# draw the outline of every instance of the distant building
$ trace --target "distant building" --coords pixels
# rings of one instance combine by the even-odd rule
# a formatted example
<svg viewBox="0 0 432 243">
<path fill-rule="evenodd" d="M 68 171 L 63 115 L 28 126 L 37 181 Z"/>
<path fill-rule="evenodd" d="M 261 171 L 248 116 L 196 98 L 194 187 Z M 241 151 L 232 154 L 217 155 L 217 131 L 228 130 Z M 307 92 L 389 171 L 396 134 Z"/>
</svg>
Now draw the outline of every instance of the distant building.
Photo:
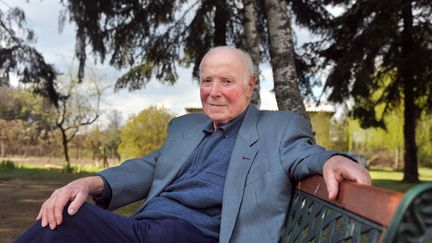
<svg viewBox="0 0 432 243">
<path fill-rule="evenodd" d="M 185 110 L 188 114 L 191 113 L 202 112 L 202 108 L 188 107 L 186 107 Z"/>
</svg>

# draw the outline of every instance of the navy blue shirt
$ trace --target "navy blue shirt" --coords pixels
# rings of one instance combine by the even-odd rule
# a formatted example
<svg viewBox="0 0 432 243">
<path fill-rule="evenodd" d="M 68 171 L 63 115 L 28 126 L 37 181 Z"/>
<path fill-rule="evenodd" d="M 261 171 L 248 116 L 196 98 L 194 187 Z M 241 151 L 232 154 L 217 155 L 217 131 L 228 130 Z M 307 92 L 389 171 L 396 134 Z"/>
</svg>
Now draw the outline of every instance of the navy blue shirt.
<svg viewBox="0 0 432 243">
<path fill-rule="evenodd" d="M 184 219 L 196 226 L 206 235 L 216 239 L 219 238 L 223 190 L 226 175 L 231 155 L 235 142 L 244 114 L 242 114 L 231 122 L 214 131 L 213 126 L 209 127 L 203 131 L 205 136 L 198 146 L 186 161 L 176 178 L 159 196 L 152 199 L 149 202 L 139 215 L 148 218 L 168 218 L 172 217 Z"/>
<path fill-rule="evenodd" d="M 215 131 L 212 124 L 208 128 L 203 130 L 205 136 L 195 150 L 188 158 L 176 177 L 170 185 L 168 185 L 160 195 L 150 200 L 138 215 L 138 219 L 143 218 L 152 219 L 175 218 L 181 218 L 186 220 L 194 225 L 198 228 L 206 235 L 216 239 L 220 238 L 219 237 L 223 190 L 226 175 L 231 155 L 241 123 L 246 113 L 244 112 L 229 123 L 222 126 Z M 102 204 L 104 195 L 100 198 L 95 198 Z"/>
</svg>

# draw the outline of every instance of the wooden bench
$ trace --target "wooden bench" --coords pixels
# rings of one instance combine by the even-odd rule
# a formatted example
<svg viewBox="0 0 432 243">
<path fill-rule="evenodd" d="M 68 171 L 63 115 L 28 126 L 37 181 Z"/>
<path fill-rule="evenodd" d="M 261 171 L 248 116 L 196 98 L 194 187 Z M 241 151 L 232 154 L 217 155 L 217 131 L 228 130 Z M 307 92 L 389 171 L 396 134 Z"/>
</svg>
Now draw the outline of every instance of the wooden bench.
<svg viewBox="0 0 432 243">
<path fill-rule="evenodd" d="M 283 230 L 281 243 L 314 242 L 354 242 L 432 242 L 432 183 L 425 183 L 415 186 L 405 194 L 375 187 L 360 185 L 350 182 L 341 183 L 339 195 L 336 201 L 329 201 L 325 184 L 322 176 L 311 176 L 299 182 L 294 192 L 286 224 Z"/>
</svg>

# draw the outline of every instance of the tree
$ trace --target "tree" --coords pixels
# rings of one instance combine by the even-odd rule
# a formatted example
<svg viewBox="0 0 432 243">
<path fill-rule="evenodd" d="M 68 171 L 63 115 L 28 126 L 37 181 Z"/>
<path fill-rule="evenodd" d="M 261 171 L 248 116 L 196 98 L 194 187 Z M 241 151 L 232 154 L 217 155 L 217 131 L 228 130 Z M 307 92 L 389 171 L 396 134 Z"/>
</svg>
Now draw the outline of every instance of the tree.
<svg viewBox="0 0 432 243">
<path fill-rule="evenodd" d="M 120 143 L 121 123 L 121 113 L 117 110 L 112 110 L 108 115 L 108 124 L 107 128 L 103 130 L 97 125 L 86 137 L 86 141 L 89 146 L 92 150 L 93 154 L 93 160 L 97 155 L 98 159 L 103 159 L 103 166 L 108 167 L 109 165 L 108 158 L 115 158 L 119 162 L 121 158 L 118 152 L 118 148 Z"/>
<path fill-rule="evenodd" d="M 7 154 L 18 154 L 26 156 L 27 154 L 28 145 L 34 143 L 35 139 L 34 133 L 32 132 L 34 128 L 31 124 L 26 122 L 22 120 L 17 119 L 15 120 L 6 121 L 4 120 L 0 120 L 0 127 L 2 131 L 0 132 L 0 136 L 2 139 L 0 142 L 0 147 L 3 156 Z"/>
<path fill-rule="evenodd" d="M 66 172 L 70 172 L 71 169 L 68 144 L 78 132 L 81 127 L 89 125 L 95 122 L 99 117 L 99 105 L 102 94 L 102 90 L 99 86 L 97 78 L 93 78 L 91 81 L 95 88 L 83 87 L 77 87 L 78 81 L 70 72 L 69 78 L 66 82 L 64 89 L 65 94 L 59 101 L 59 105 L 56 109 L 56 117 L 55 124 L 61 134 L 65 163 L 64 168 Z M 92 105 L 90 98 L 96 99 L 95 104 Z"/>
<path fill-rule="evenodd" d="M 137 115 L 130 117 L 121 131 L 121 141 L 119 147 L 119 153 L 123 159 L 133 158 L 143 156 L 154 151 L 162 146 L 166 136 L 166 130 L 168 123 L 175 115 L 164 108 L 160 108 L 152 106 L 142 111 Z"/>
<path fill-rule="evenodd" d="M 417 130 L 416 138 L 417 140 L 417 144 L 419 144 L 419 161 L 423 163 L 422 164 L 423 166 L 430 167 L 432 164 L 432 115 L 430 114 L 423 113 L 418 123 Z"/>
<path fill-rule="evenodd" d="M 143 2 L 131 0 L 112 1 L 100 0 L 93 1 L 71 0 L 63 2 L 65 6 L 62 15 L 63 22 L 69 16 L 70 21 L 77 25 L 76 55 L 80 62 L 79 77 L 83 76 L 87 45 L 103 62 L 108 55 L 110 64 L 118 68 L 130 68 L 128 72 L 117 80 L 115 88 L 141 89 L 153 77 L 162 82 L 172 84 L 177 80 L 176 64 L 188 67 L 193 66 L 193 77 L 198 77 L 199 64 L 204 54 L 212 47 L 219 45 L 231 45 L 248 50 L 256 64 L 268 57 L 271 57 L 274 74 L 276 96 L 280 109 L 289 109 L 306 114 L 298 86 L 307 87 L 308 83 L 301 78 L 296 77 L 296 66 L 299 62 L 294 51 L 287 4 L 291 7 L 291 11 L 297 14 L 297 23 L 316 29 L 316 22 L 326 17 L 326 10 L 315 2 L 310 3 L 302 0 L 278 1 L 265 0 L 257 1 L 244 0 L 240 1 L 213 0 L 197 1 L 167 1 L 169 0 Z M 252 103 L 259 104 L 259 91 L 257 86 Z"/>
<path fill-rule="evenodd" d="M 122 125 L 122 114 L 119 110 L 115 109 L 109 112 L 108 118 L 109 122 L 108 125 L 107 130 L 113 130 L 118 131 L 121 129 Z"/>
<path fill-rule="evenodd" d="M 106 139 L 106 137 L 104 133 L 99 125 L 95 125 L 97 126 L 92 127 L 89 131 L 85 133 L 84 146 L 89 149 L 91 150 L 92 158 L 94 160 L 99 159 L 101 156 L 101 148 L 103 143 Z"/>
<path fill-rule="evenodd" d="M 260 94 L 260 74 L 259 70 L 260 56 L 260 51 L 259 47 L 260 39 L 258 27 L 258 16 L 256 2 L 255 0 L 243 0 L 244 6 L 244 20 L 243 20 L 245 32 L 245 50 L 250 54 L 252 59 L 255 66 L 256 76 L 256 82 L 253 95 L 251 98 L 251 103 L 254 104 L 258 109 L 261 103 Z"/>
<path fill-rule="evenodd" d="M 399 104 L 404 104 L 404 175 L 403 182 L 418 182 L 418 172 L 417 149 L 415 133 L 416 122 L 419 117 L 421 109 L 432 111 L 432 49 L 431 45 L 432 35 L 432 7 L 428 1 L 420 0 L 373 1 L 369 0 L 351 1 L 328 0 L 324 2 L 347 8 L 342 14 L 331 21 L 327 30 L 322 32 L 325 41 L 313 44 L 320 57 L 324 58 L 323 66 L 331 69 L 324 86 L 331 91 L 329 99 L 338 102 L 342 102 L 351 96 L 355 103 L 353 111 L 354 116 L 362 119 L 362 127 L 373 126 L 386 127 L 383 121 L 384 115 Z M 371 94 L 378 89 L 384 90 L 379 99 L 371 100 Z M 375 108 L 379 104 L 385 104 L 382 114 L 377 114 Z M 383 76 L 391 76 L 391 82 L 385 83 L 380 81 Z"/>
<path fill-rule="evenodd" d="M 165 83 L 174 83 L 177 77 L 176 67 L 177 63 L 187 66 L 194 62 L 194 75 L 198 75 L 198 62 L 211 46 L 227 44 L 227 35 L 238 42 L 239 38 L 233 38 L 238 32 L 234 26 L 238 21 L 228 21 L 237 17 L 233 10 L 233 4 L 223 0 L 211 1 L 198 1 L 190 3 L 186 1 L 155 1 L 141 2 L 132 0 L 112 1 L 101 0 L 91 1 L 70 0 L 64 2 L 65 8 L 62 14 L 63 23 L 69 15 L 69 19 L 77 25 L 76 52 L 79 62 L 79 78 L 83 77 L 86 58 L 86 47 L 88 43 L 93 52 L 99 55 L 102 62 L 110 54 L 110 64 L 119 68 L 131 68 L 128 72 L 117 81 L 116 88 L 138 89 L 143 87 L 149 80 L 153 76 Z"/>
<path fill-rule="evenodd" d="M 291 110 L 300 114 L 308 120 L 308 116 L 299 90 L 298 79 L 294 62 L 294 52 L 293 39 L 290 20 L 290 16 L 286 13 L 288 12 L 287 6 L 285 1 L 271 0 L 264 0 L 264 5 L 267 22 L 267 25 L 269 37 L 269 45 L 271 61 L 273 71 L 274 89 L 279 110 Z"/>
<path fill-rule="evenodd" d="M 47 99 L 28 90 L 4 86 L 0 86 L 0 120 L 2 121 L 0 125 L 0 149 L 1 155 L 10 154 L 26 154 L 32 150 L 41 154 L 44 150 L 44 146 L 49 142 L 54 128 L 52 124 L 52 105 Z M 7 152 L 6 148 L 9 148 Z"/>
<path fill-rule="evenodd" d="M 11 87 L 4 86 L 0 86 L 0 119 L 9 120 L 18 119 L 22 117 L 21 111 L 21 107 L 24 105 L 15 97 L 16 91 L 17 90 Z"/>
<path fill-rule="evenodd" d="M 35 39 L 34 33 L 27 25 L 25 15 L 20 8 L 10 8 L 5 12 L 0 9 L 0 86 L 9 85 L 10 77 L 11 74 L 16 74 L 19 78 L 19 83 L 31 85 L 33 91 L 46 97 L 49 97 L 52 102 L 56 105 L 60 95 L 56 92 L 55 87 L 56 72 L 54 68 L 51 64 L 46 63 L 41 53 L 30 45 Z M 24 37 L 20 37 L 18 33 L 22 33 Z"/>
<path fill-rule="evenodd" d="M 272 0 L 260 0 L 256 6 L 257 19 L 261 20 L 256 23 L 258 28 L 261 32 L 261 38 L 263 41 L 259 43 L 264 47 L 264 51 L 269 53 L 262 56 L 268 56 L 272 67 L 273 73 L 274 90 L 279 110 L 290 110 L 298 113 L 307 119 L 309 118 L 306 112 L 302 97 L 311 96 L 313 91 L 310 87 L 319 83 L 309 81 L 306 70 L 308 64 L 304 62 L 294 48 L 295 38 L 292 28 L 291 18 L 295 17 L 295 23 L 314 32 L 318 32 L 326 25 L 330 15 L 321 3 L 315 1 L 293 0 L 278 1 Z M 247 5 L 249 0 L 245 0 L 245 39 L 257 43 L 255 39 L 254 32 L 248 31 L 248 26 L 250 17 L 251 7 Z"/>
<path fill-rule="evenodd" d="M 110 157 L 114 157 L 117 158 L 117 162 L 121 160 L 120 154 L 118 152 L 118 148 L 120 144 L 120 140 L 122 117 L 121 112 L 117 110 L 112 110 L 109 114 L 109 122 L 107 130 L 106 128 L 107 137 L 106 142 L 105 140 L 104 147 L 108 154 L 109 153 Z"/>
</svg>

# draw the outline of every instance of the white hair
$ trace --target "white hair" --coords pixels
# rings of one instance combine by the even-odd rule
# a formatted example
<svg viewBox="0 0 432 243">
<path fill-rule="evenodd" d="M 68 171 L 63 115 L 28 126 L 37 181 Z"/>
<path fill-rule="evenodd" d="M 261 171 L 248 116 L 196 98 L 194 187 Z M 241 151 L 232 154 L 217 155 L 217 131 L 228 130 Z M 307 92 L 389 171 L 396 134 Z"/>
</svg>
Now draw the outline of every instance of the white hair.
<svg viewBox="0 0 432 243">
<path fill-rule="evenodd" d="M 250 55 L 250 54 L 240 49 L 234 48 L 236 47 L 226 46 L 218 46 L 213 48 L 212 48 L 205 54 L 200 63 L 199 68 L 200 76 L 201 74 L 202 62 L 207 55 L 209 53 L 215 50 L 222 48 L 227 48 L 237 52 L 241 54 L 243 57 L 245 61 L 245 66 L 247 73 L 247 74 L 244 80 L 246 86 L 250 78 L 256 74 L 255 72 L 256 72 L 254 64 Z"/>
</svg>

